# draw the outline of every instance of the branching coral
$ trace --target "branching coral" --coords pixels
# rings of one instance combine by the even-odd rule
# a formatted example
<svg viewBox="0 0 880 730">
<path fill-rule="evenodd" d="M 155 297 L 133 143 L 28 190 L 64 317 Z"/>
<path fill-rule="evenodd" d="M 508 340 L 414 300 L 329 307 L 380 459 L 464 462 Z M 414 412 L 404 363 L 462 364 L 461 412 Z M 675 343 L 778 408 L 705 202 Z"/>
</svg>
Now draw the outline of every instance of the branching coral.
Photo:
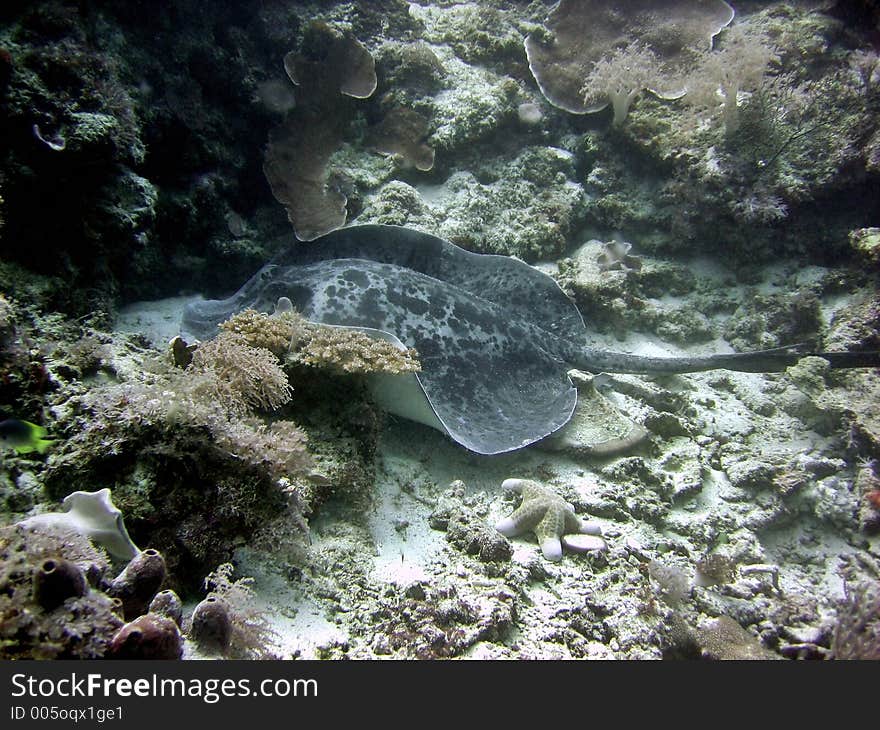
<svg viewBox="0 0 880 730">
<path fill-rule="evenodd" d="M 411 348 L 403 350 L 397 348 L 392 342 L 352 329 L 312 325 L 307 337 L 291 354 L 290 358 L 295 362 L 313 367 L 329 369 L 345 373 L 383 373 L 396 374 L 420 371 L 417 352 Z"/>
<path fill-rule="evenodd" d="M 245 309 L 219 325 L 222 331 L 238 335 L 251 347 L 267 349 L 279 357 L 283 357 L 291 347 L 292 340 L 298 340 L 302 337 L 306 324 L 305 320 L 295 312 L 289 311 L 276 312 L 273 316 L 251 309 Z"/>
<path fill-rule="evenodd" d="M 400 349 L 392 342 L 356 329 L 324 325 L 310 322 L 294 311 L 280 309 L 270 316 L 247 308 L 219 325 L 226 337 L 232 337 L 252 348 L 264 348 L 283 358 L 287 353 L 287 362 L 349 374 L 386 373 L 395 374 L 420 371 L 417 353 L 412 349 Z M 224 378 L 236 393 L 242 389 L 237 381 Z M 209 350 L 209 357 L 216 357 L 213 350 Z M 228 346 L 223 344 L 220 349 L 225 351 Z M 274 381 L 275 374 L 269 380 Z M 246 390 L 252 389 L 245 385 Z"/>
</svg>

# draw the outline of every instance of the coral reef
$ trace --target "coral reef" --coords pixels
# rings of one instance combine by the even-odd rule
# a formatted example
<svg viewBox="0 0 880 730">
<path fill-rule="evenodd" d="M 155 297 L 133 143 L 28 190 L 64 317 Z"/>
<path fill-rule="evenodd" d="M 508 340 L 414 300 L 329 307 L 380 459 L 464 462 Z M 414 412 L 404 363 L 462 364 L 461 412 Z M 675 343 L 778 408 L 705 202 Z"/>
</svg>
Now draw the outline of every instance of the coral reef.
<svg viewBox="0 0 880 730">
<path fill-rule="evenodd" d="M 778 374 L 716 372 L 670 377 L 575 375 L 581 407 L 566 432 L 519 453 L 487 460 L 465 453 L 438 433 L 382 414 L 369 398 L 374 375 L 418 372 L 420 356 L 364 332 L 318 326 L 279 306 L 274 314 L 241 311 L 210 342 L 163 345 L 174 333 L 146 333 L 154 321 L 176 322 L 185 295 L 223 296 L 278 251 L 303 239 L 352 221 L 407 224 L 480 252 L 517 256 L 551 272 L 581 310 L 592 346 L 660 356 L 816 342 L 827 350 L 874 350 L 879 346 L 877 188 L 880 159 L 880 67 L 874 42 L 877 12 L 851 3 L 739 3 L 734 21 L 726 4 L 640 2 L 615 15 L 606 0 L 543 3 L 404 0 L 216 4 L 177 0 L 162 14 L 146 3 L 71 3 L 43 0 L 4 7 L 0 41 L 0 240 L 0 410 L 47 429 L 54 444 L 45 454 L 4 451 L 0 464 L 0 583 L 0 658 L 101 658 L 740 658 L 877 658 L 877 541 L 880 528 L 880 377 L 874 372 L 841 372 L 812 357 Z M 142 318 L 123 335 L 112 317 L 122 304 L 165 296 L 182 299 L 133 308 Z M 533 485 L 519 509 L 500 486 L 512 473 Z M 509 539 L 494 528 L 537 529 L 553 560 L 530 540 Z M 587 513 L 605 537 L 566 531 Z"/>
<path fill-rule="evenodd" d="M 725 616 L 720 616 L 697 630 L 697 641 L 700 647 L 703 658 L 717 660 L 777 660 L 782 658 L 762 646 L 757 638 L 744 629 L 732 618 Z"/>
<path fill-rule="evenodd" d="M 405 225 L 430 232 L 472 251 L 513 255 L 531 261 L 558 255 L 565 249 L 567 238 L 583 217 L 582 190 L 575 181 L 574 158 L 567 150 L 554 147 L 528 146 L 515 156 L 485 164 L 477 173 L 455 171 L 427 201 L 413 188 L 397 181 L 389 182 L 367 200 L 358 221 Z"/>
<path fill-rule="evenodd" d="M 219 325 L 222 331 L 239 338 L 250 347 L 268 350 L 285 361 L 288 366 L 307 366 L 331 373 L 352 374 L 386 373 L 395 374 L 419 371 L 417 352 L 411 349 L 400 349 L 395 343 L 381 338 L 378 333 L 368 334 L 355 328 L 335 327 L 310 323 L 294 311 L 277 312 L 270 316 L 247 308 Z M 264 373 L 252 365 L 246 364 L 236 368 L 256 378 L 264 389 L 281 382 L 284 376 L 264 365 Z M 218 373 L 218 380 L 238 390 L 242 390 L 228 374 L 229 367 Z M 205 369 L 205 365 L 196 356 L 195 370 Z M 221 341 L 220 347 L 226 350 L 228 341 Z M 216 357 L 212 349 L 207 356 L 209 360 Z M 253 391 L 252 384 L 244 384 L 245 389 Z M 208 364 L 207 370 L 215 366 Z"/>
<path fill-rule="evenodd" d="M 701 3 L 697 6 L 677 0 L 659 3 L 642 0 L 631 3 L 626 13 L 620 13 L 614 3 L 606 0 L 562 0 L 547 17 L 546 27 L 528 36 L 525 43 L 530 68 L 542 92 L 552 104 L 575 114 L 599 111 L 609 103 L 608 99 L 590 103 L 592 88 L 598 86 L 601 93 L 619 94 L 624 97 L 637 93 L 644 87 L 674 89 L 675 84 L 664 83 L 661 71 L 669 78 L 684 74 L 692 58 L 689 52 L 710 46 L 712 37 L 733 19 L 733 9 L 721 0 Z M 638 45 L 630 45 L 623 55 L 615 55 L 615 46 L 622 38 Z M 615 121 L 620 122 L 626 113 L 615 106 Z M 650 49 L 650 63 L 645 63 L 643 48 Z M 585 94 L 583 88 L 585 78 L 590 90 Z M 617 86 L 623 80 L 624 87 Z"/>
<path fill-rule="evenodd" d="M 269 425 L 246 418 L 246 401 L 217 378 L 215 370 L 199 374 L 192 370 L 184 371 L 156 362 L 159 374 L 141 374 L 141 380 L 101 386 L 69 400 L 60 416 L 63 423 L 76 424 L 73 435 L 50 458 L 44 477 L 47 490 L 58 498 L 80 485 L 114 483 L 114 498 L 127 516 L 126 525 L 136 538 L 140 533 L 165 555 L 171 588 L 200 583 L 209 567 L 229 558 L 234 541 L 281 519 L 292 518 L 287 540 L 295 542 L 302 523 L 294 496 L 285 493 L 278 480 L 307 480 L 313 467 L 303 432 L 291 422 L 281 420 Z M 256 356 L 271 378 L 281 371 L 273 354 L 241 344 L 232 353 L 243 352 L 245 366 Z M 249 377 L 239 382 L 262 393 L 259 381 Z M 226 358 L 224 367 L 235 365 Z"/>
</svg>

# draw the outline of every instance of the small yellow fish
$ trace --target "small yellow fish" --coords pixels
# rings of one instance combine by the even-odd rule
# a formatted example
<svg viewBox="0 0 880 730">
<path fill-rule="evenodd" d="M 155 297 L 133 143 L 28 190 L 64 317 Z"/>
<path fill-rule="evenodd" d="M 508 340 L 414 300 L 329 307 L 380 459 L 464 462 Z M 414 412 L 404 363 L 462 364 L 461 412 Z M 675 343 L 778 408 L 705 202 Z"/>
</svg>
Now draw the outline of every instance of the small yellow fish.
<svg viewBox="0 0 880 730">
<path fill-rule="evenodd" d="M 43 427 L 27 421 L 10 418 L 0 422 L 0 445 L 13 448 L 19 454 L 27 454 L 35 451 L 42 454 L 53 444 L 55 440 L 43 438 L 47 435 L 47 430 Z"/>
</svg>

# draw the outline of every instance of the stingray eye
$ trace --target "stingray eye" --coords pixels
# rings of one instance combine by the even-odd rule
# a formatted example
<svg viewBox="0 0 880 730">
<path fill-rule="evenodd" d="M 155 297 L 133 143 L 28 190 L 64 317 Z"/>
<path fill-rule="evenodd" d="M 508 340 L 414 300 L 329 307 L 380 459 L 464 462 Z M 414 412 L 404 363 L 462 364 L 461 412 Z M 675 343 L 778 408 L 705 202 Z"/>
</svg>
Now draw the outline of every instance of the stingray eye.
<svg viewBox="0 0 880 730">
<path fill-rule="evenodd" d="M 265 282 L 269 280 L 272 276 L 274 272 L 277 267 L 274 265 L 266 265 L 260 273 L 259 271 L 259 279 L 261 282 Z"/>
</svg>

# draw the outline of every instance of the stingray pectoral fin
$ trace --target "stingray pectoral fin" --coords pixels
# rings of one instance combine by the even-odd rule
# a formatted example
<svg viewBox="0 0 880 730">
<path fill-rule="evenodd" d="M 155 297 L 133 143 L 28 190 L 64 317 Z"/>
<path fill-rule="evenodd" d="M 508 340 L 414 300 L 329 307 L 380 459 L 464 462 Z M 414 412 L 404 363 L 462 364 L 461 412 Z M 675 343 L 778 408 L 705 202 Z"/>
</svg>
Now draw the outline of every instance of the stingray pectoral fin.
<svg viewBox="0 0 880 730">
<path fill-rule="evenodd" d="M 390 374 L 378 373 L 368 376 L 368 387 L 374 403 L 387 412 L 422 424 L 448 434 L 447 430 L 434 411 L 416 375 L 412 373 Z"/>
<path fill-rule="evenodd" d="M 367 383 L 373 402 L 383 410 L 394 415 L 414 421 L 448 434 L 447 430 L 436 414 L 416 374 L 412 373 L 375 373 L 368 376 Z M 324 327 L 331 327 L 359 332 L 391 343 L 399 350 L 406 352 L 407 348 L 397 336 L 383 330 L 365 327 L 320 324 Z"/>
</svg>

